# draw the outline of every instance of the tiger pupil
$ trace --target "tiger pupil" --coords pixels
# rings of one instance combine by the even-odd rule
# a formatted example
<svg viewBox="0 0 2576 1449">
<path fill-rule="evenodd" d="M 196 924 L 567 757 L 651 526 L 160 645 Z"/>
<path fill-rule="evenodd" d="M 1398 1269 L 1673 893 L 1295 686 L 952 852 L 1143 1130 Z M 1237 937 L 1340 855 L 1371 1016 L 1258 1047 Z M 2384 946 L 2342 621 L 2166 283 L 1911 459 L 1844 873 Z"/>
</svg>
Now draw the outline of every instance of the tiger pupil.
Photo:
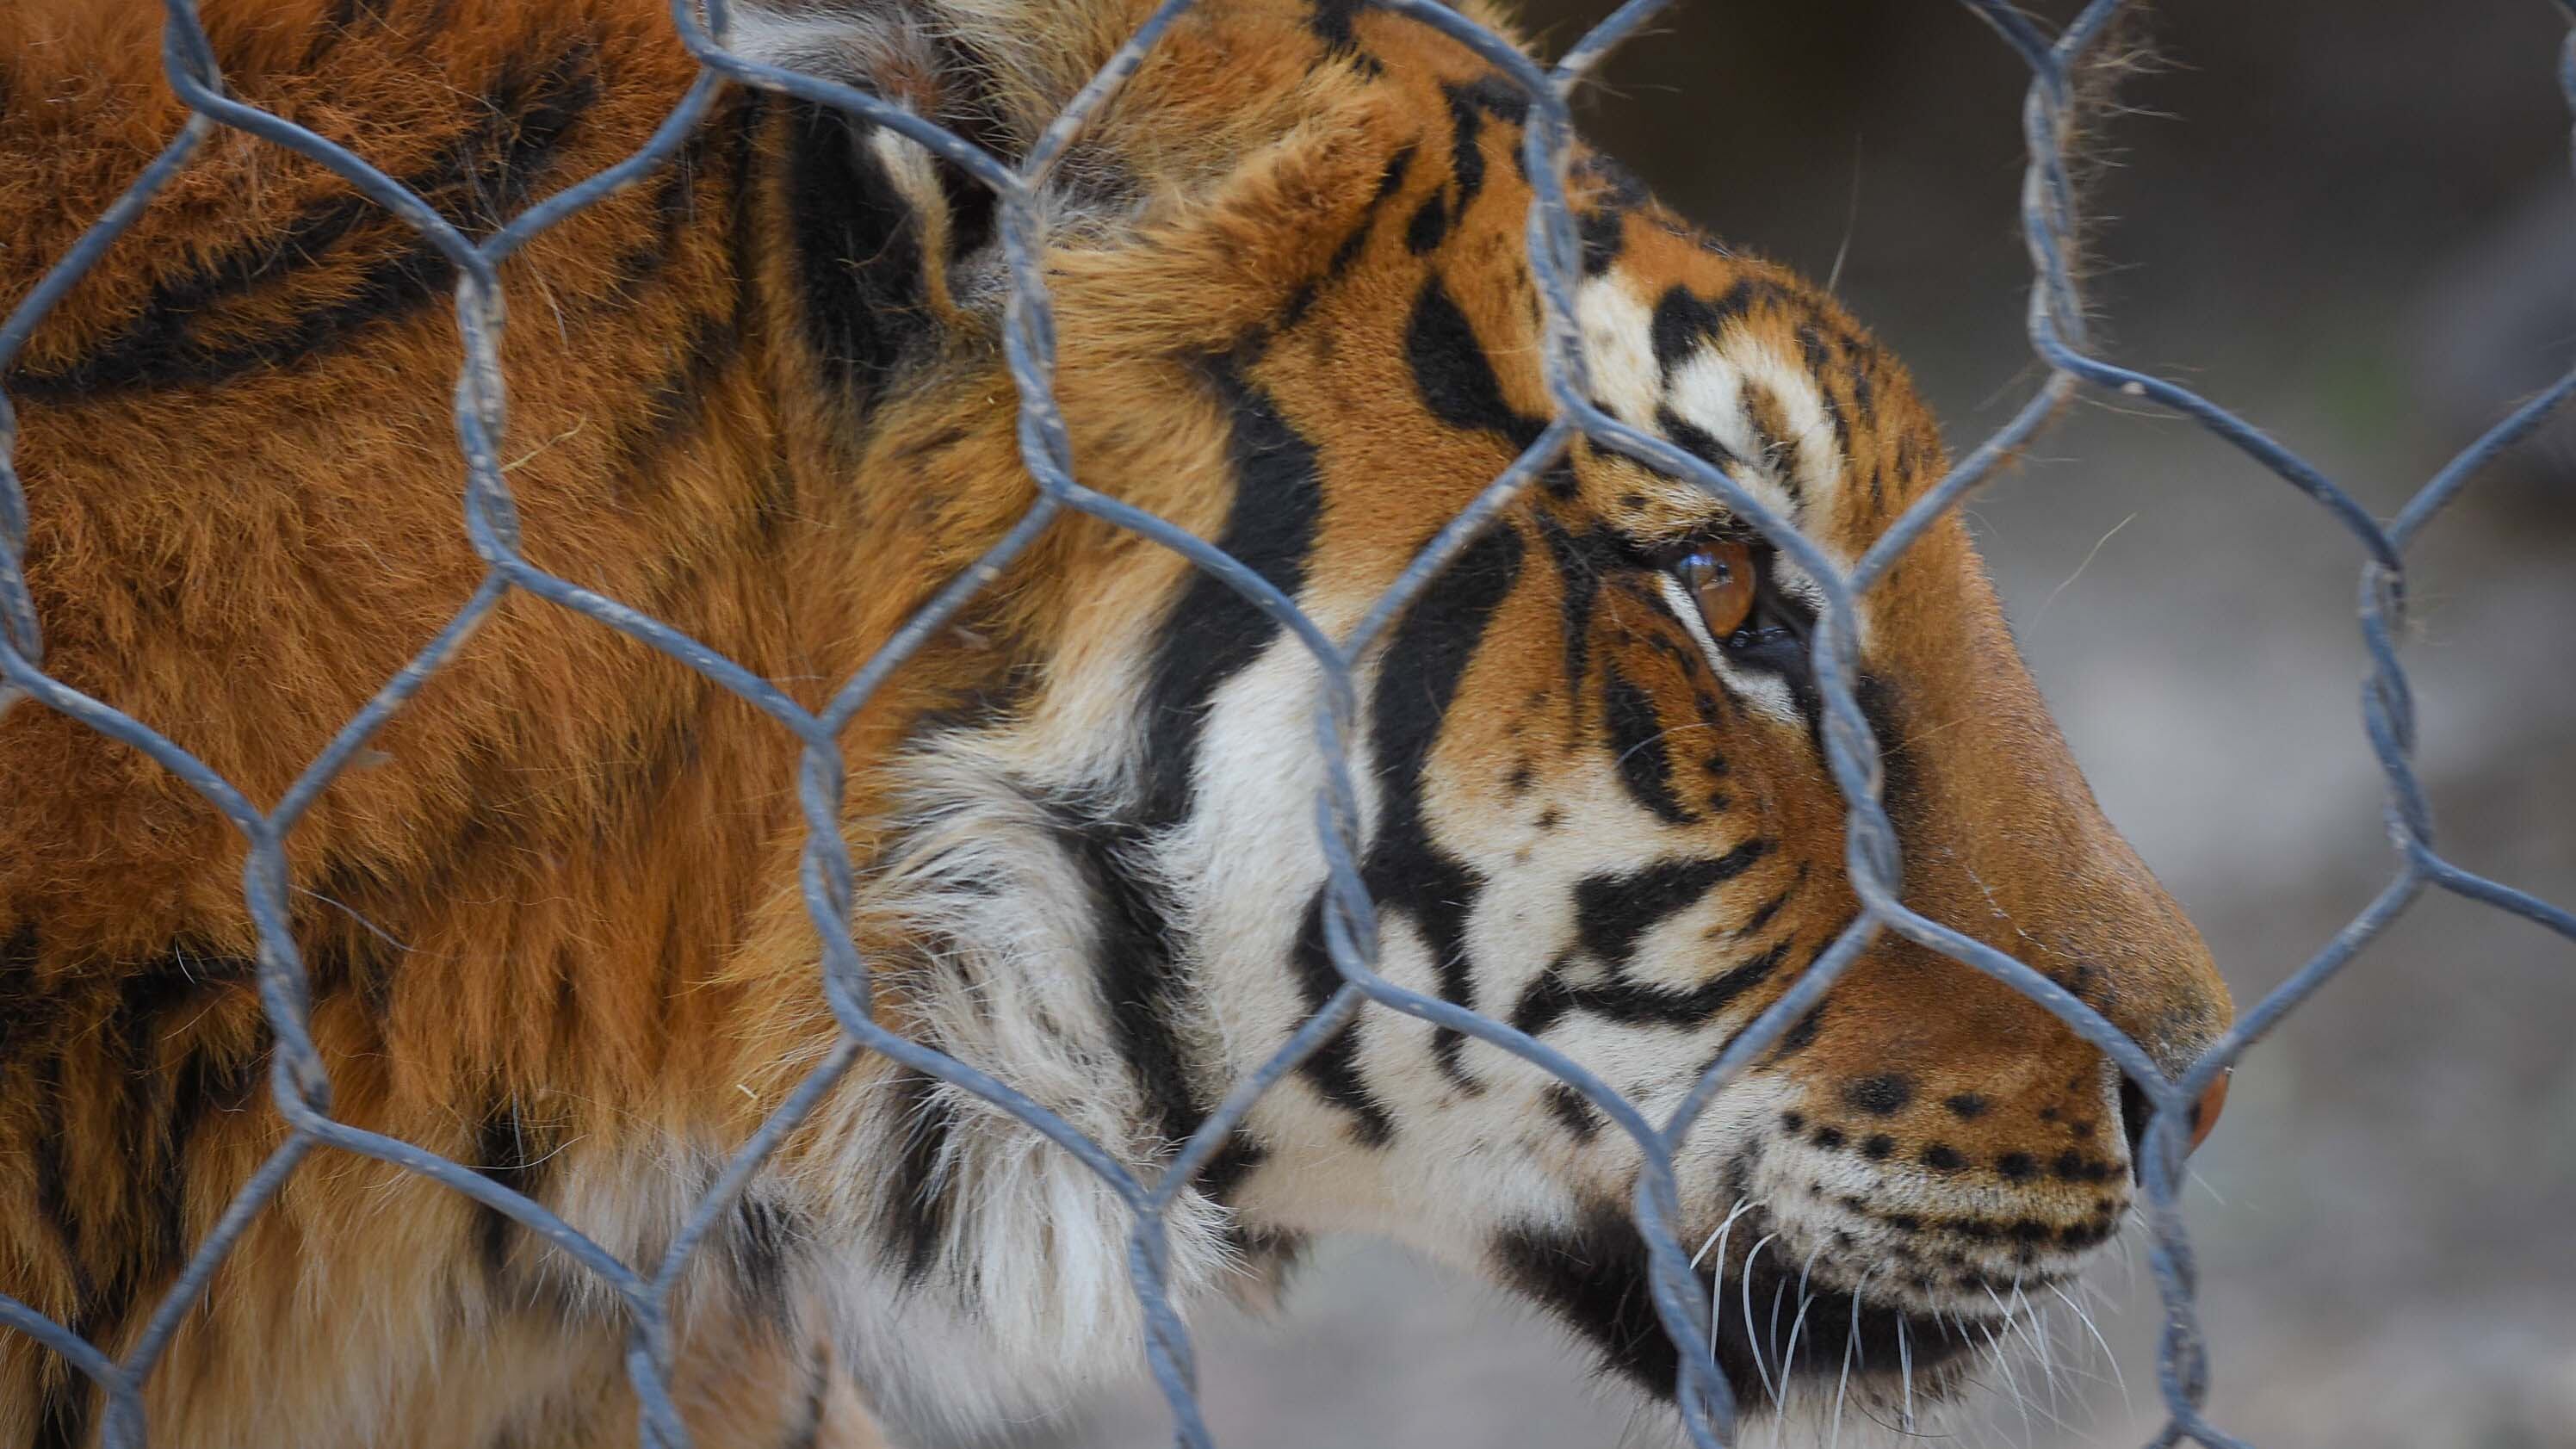
<svg viewBox="0 0 2576 1449">
<path fill-rule="evenodd" d="M 1712 637 L 1723 642 L 1746 626 L 1756 601 L 1757 577 L 1750 545 L 1736 542 L 1721 542 L 1696 547 L 1681 560 L 1676 570 L 1684 586 L 1692 593 Z"/>
</svg>

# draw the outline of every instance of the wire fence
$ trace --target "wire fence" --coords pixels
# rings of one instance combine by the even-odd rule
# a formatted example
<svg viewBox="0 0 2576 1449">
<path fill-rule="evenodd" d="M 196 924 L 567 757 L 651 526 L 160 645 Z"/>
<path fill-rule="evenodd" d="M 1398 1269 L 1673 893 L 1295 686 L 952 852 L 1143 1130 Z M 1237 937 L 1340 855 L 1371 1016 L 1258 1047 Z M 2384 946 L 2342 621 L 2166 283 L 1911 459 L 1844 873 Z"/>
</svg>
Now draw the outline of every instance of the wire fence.
<svg viewBox="0 0 2576 1449">
<path fill-rule="evenodd" d="M 1709 1338 L 1708 1300 L 1676 1235 L 1675 1148 L 1717 1091 L 1804 1015 L 1883 932 L 1910 938 L 2018 989 L 2116 1062 L 2154 1107 L 2137 1162 L 2164 1315 L 2158 1382 L 2170 1420 L 2153 1444 L 2237 1445 L 2203 1416 L 2210 1357 L 2196 1319 L 2194 1262 L 2177 1201 L 2191 1109 L 2211 1082 L 2431 886 L 2526 917 L 2576 941 L 2575 914 L 2455 866 L 2435 850 L 2432 812 L 2411 767 L 2417 725 L 2399 650 L 2409 545 L 2478 472 L 2576 394 L 2576 370 L 2524 403 L 2440 470 L 2385 525 L 2312 464 L 2198 393 L 2093 357 L 2069 265 L 2077 214 L 2065 161 L 2080 67 L 2127 0 L 2094 0 L 2056 34 L 2001 0 L 1962 0 L 2028 63 L 2021 225 L 2034 271 L 2027 334 L 2048 375 L 2025 405 L 1845 570 L 1721 469 L 1613 418 L 1591 403 L 1571 305 L 1581 256 L 1566 195 L 1572 89 L 1668 0 L 1629 0 L 1548 68 L 1437 0 L 1373 1 L 1461 41 L 1527 95 L 1528 255 L 1542 301 L 1552 417 L 1539 437 L 1435 537 L 1349 632 L 1333 638 L 1260 574 L 1205 541 L 1078 482 L 1053 390 L 1055 338 L 1037 203 L 1057 162 L 1180 14 L 1198 0 L 1166 0 L 1014 164 L 878 96 L 728 52 L 724 0 L 673 0 L 672 20 L 701 73 L 641 151 L 527 209 L 477 245 L 415 192 L 313 131 L 227 96 L 193 0 L 164 0 L 163 70 L 192 118 L 0 324 L 0 369 L 217 128 L 230 127 L 315 159 L 410 225 L 455 266 L 464 358 L 454 393 L 465 530 L 485 569 L 480 585 L 439 633 L 352 718 L 269 810 L 153 728 L 50 677 L 23 564 L 29 513 L 13 458 L 17 418 L 0 394 L 0 702 L 29 698 L 142 751 L 210 802 L 248 841 L 243 892 L 258 935 L 257 989 L 274 1042 L 270 1085 L 289 1134 L 240 1189 L 120 1360 L 19 1301 L 0 1295 L 0 1323 L 42 1342 L 105 1393 L 104 1443 L 122 1449 L 147 1443 L 141 1387 L 238 1236 L 317 1147 L 356 1153 L 417 1173 L 518 1222 L 597 1275 L 623 1304 L 642 1444 L 677 1449 L 690 1441 L 668 1388 L 674 1357 L 670 1299 L 693 1255 L 772 1152 L 865 1053 L 877 1053 L 995 1103 L 1087 1164 L 1134 1212 L 1128 1268 L 1146 1320 L 1144 1350 L 1186 1447 L 1208 1446 L 1190 1340 L 1166 1293 L 1165 1213 L 1260 1097 L 1368 1004 L 1399 1011 L 1499 1046 L 1561 1079 L 1636 1141 L 1644 1158 L 1632 1210 L 1650 1250 L 1654 1308 L 1681 1356 L 1676 1400 L 1691 1443 L 1704 1449 L 1735 1442 L 1735 1407 Z M 1957 504 L 2071 395 L 2088 386 L 2154 402 L 2194 420 L 2315 501 L 2360 544 L 2358 620 L 2369 661 L 2360 714 L 2385 776 L 2394 875 L 2367 906 L 2176 1081 L 2092 1007 L 2022 962 L 1927 919 L 1902 902 L 1897 838 L 1880 803 L 1881 755 L 1856 698 L 1855 603 L 1939 514 Z M 303 814 L 512 589 L 529 592 L 668 654 L 754 706 L 801 742 L 802 897 L 820 942 L 820 986 L 842 1033 L 831 1051 L 737 1152 L 656 1263 L 627 1263 L 537 1202 L 454 1160 L 332 1118 L 332 1084 L 308 1030 L 312 999 L 287 912 L 289 838 Z M 1849 877 L 1862 909 L 1831 947 L 1735 1039 L 1666 1121 L 1656 1122 L 1571 1059 L 1502 1023 L 1381 978 L 1374 908 L 1358 871 L 1359 813 L 1348 756 L 1359 662 L 1442 568 L 1579 437 L 1697 483 L 1812 576 L 1825 598 L 1812 643 L 1826 758 L 1847 805 Z M 757 87 L 833 107 L 915 140 L 995 194 L 1009 277 L 1003 342 L 1017 391 L 1019 449 L 1039 496 L 997 543 L 937 594 L 817 711 L 800 707 L 777 685 L 658 620 L 529 564 L 499 450 L 508 426 L 498 350 L 504 323 L 498 266 L 536 235 L 669 164 L 727 84 Z M 882 1027 L 852 929 L 853 866 L 840 826 L 843 731 L 884 681 L 1069 508 L 1178 552 L 1294 635 L 1322 666 L 1314 732 L 1326 776 L 1315 810 L 1327 870 L 1324 940 L 1342 984 L 1276 1055 L 1235 1086 L 1158 1176 L 1146 1181 L 1056 1114 L 974 1068 Z M 2576 111 L 2576 0 L 2552 0 L 2571 23 L 2559 77 Z"/>
</svg>

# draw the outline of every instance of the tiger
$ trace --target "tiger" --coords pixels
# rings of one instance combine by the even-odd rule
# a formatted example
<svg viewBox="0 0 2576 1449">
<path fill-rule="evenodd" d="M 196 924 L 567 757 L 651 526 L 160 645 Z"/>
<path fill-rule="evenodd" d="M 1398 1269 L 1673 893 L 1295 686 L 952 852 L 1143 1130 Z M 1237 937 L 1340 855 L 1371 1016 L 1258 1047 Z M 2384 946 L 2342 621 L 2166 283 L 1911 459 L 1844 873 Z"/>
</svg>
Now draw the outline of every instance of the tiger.
<svg viewBox="0 0 2576 1449">
<path fill-rule="evenodd" d="M 510 592 L 324 790 L 286 838 L 288 916 L 332 1117 L 470 1168 L 648 1272 L 752 1135 L 843 1045 L 802 891 L 798 741 L 707 673 L 523 589 Z M 1551 418 L 1545 313 L 1527 251 L 1529 95 L 1457 35 L 1353 0 L 1208 0 L 1181 13 L 1037 188 L 1032 257 L 1053 306 L 1056 402 L 1079 481 L 1213 543 L 1340 638 Z M 1561 1051 L 1657 1122 L 1860 913 L 1810 650 L 1825 595 L 1798 562 L 1691 479 L 1579 439 L 1449 558 L 1358 663 L 1348 747 L 1378 972 Z M 1012 279 L 993 191 L 898 128 L 799 95 L 728 82 L 663 165 L 539 234 L 503 265 L 504 474 L 533 566 L 677 628 L 815 710 L 1036 503 L 1005 344 Z M 884 1026 L 1044 1106 L 1146 1182 L 1342 985 L 1327 930 L 1317 655 L 1241 591 L 1132 529 L 1067 511 L 890 674 L 839 738 L 851 927 Z M 33 333 L 6 373 L 44 673 L 159 730 L 266 810 L 485 580 L 459 508 L 457 268 L 420 234 L 304 155 L 220 129 Z M 1954 959 L 1886 931 L 1674 1141 L 1680 1236 L 1714 1302 L 1717 1361 L 1739 1401 L 1792 1411 L 1837 1379 L 1864 1403 L 1951 1395 L 2024 1300 L 2076 1275 L 2129 1217 L 2146 1094 L 2046 1008 Z M 242 833 L 170 771 L 20 688 L 0 715 L 0 1292 L 121 1358 L 288 1127 L 274 1093 L 301 1090 L 262 1010 Z M 699 1241 L 669 1305 L 669 1403 L 698 1445 L 895 1445 L 1038 1414 L 1142 1362 L 1127 1202 L 1084 1163 L 984 1096 L 871 1051 L 831 1082 Z M 140 1390 L 153 1441 L 201 1446 L 582 1446 L 631 1441 L 630 1318 L 608 1283 L 514 1217 L 415 1171 L 326 1147 L 290 1172 L 171 1324 Z M 1647 1410 L 1671 1411 L 1680 1356 L 1651 1307 L 1636 1141 L 1588 1097 L 1487 1039 L 1370 1007 L 1261 1096 L 1171 1200 L 1163 1281 L 1180 1311 L 1273 1300 L 1319 1234 L 1391 1237 L 1534 1303 Z M 1945 515 L 1857 600 L 1857 660 L 1911 908 L 2045 972 L 2177 1076 L 2229 1028 L 2229 996 L 2198 933 L 2101 812 L 2022 662 L 1968 532 Z M 1575 337 L 1598 409 L 1716 467 L 1847 569 L 1951 464 L 1907 371 L 1824 290 L 1703 232 L 1579 142 L 1569 161 Z M 474 238 L 640 149 L 700 73 L 663 0 L 206 0 L 225 92 L 355 150 Z M 728 51 L 862 90 L 1012 161 L 1149 17 L 1145 0 L 733 0 Z M 23 0 L 0 15 L 0 299 L 15 305 L 189 116 L 161 76 L 152 7 Z M 31 1334 L 0 1332 L 0 1444 L 100 1443 L 105 1395 Z M 1804 1333 L 1756 1327 L 1794 1286 Z M 1508 15 L 1470 0 L 1459 13 L 1524 47 Z"/>
</svg>

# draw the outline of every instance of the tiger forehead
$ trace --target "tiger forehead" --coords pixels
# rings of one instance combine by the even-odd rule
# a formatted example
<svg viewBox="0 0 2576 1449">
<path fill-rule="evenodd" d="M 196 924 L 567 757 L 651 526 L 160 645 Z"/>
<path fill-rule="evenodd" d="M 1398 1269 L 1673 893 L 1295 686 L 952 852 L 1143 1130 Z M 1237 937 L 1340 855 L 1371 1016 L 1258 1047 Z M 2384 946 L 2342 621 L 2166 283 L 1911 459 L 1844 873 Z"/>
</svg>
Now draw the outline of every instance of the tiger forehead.
<svg viewBox="0 0 2576 1449">
<path fill-rule="evenodd" d="M 1944 464 L 1938 433 L 1900 365 L 1830 300 L 1777 268 L 1674 236 L 1672 226 L 1628 217 L 1620 224 L 1632 248 L 1595 252 L 1574 297 L 1590 399 L 1602 412 L 1715 469 L 1771 511 L 1787 520 L 1859 543 L 1940 475 Z M 1687 473 L 1588 438 L 1577 444 L 1572 472 L 1583 502 L 1623 531 L 1653 537 L 1704 532 L 1729 522 L 1728 505 Z"/>
<path fill-rule="evenodd" d="M 1568 279 L 1590 400 L 1610 416 L 1720 470 L 1784 517 L 1834 533 L 1873 533 L 1945 469 L 1938 431 L 1901 365 L 1830 297 L 1786 269 L 1730 249 L 1669 211 L 1616 162 L 1578 143 L 1568 160 L 1566 196 L 1579 240 L 1580 269 Z M 1385 185 L 1416 205 L 1404 250 L 1424 259 L 1449 290 L 1516 298 L 1535 324 L 1541 300 L 1526 248 L 1526 222 L 1535 198 L 1523 160 L 1526 108 L 1496 103 L 1512 93 L 1500 76 L 1443 80 L 1438 92 L 1448 147 L 1408 142 L 1387 165 Z M 1617 527 L 1651 537 L 1704 531 L 1725 521 L 1726 505 L 1680 471 L 1586 440 L 1573 453 L 1581 500 Z M 1537 349 L 1497 336 L 1482 340 L 1490 350 L 1515 354 L 1525 375 L 1504 385 L 1546 407 Z"/>
</svg>

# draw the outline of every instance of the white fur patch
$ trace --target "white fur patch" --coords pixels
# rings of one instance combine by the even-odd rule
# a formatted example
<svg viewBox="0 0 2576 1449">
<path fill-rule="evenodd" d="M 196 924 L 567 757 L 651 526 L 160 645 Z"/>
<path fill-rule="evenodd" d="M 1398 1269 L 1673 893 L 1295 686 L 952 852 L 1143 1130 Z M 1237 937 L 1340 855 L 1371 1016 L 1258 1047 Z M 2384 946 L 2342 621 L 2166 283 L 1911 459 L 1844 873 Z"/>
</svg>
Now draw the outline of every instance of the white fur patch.
<svg viewBox="0 0 2576 1449">
<path fill-rule="evenodd" d="M 1710 343 L 1705 343 L 1670 371 L 1665 402 L 1678 417 L 1711 436 L 1731 454 L 1755 466 L 1732 470 L 1733 479 L 1780 516 L 1794 520 L 1800 516 L 1794 500 L 1775 475 L 1764 466 L 1765 444 L 1746 403 L 1747 370 L 1739 358 Z"/>
<path fill-rule="evenodd" d="M 1623 274 L 1615 269 L 1581 283 L 1576 295 L 1576 315 L 1594 396 L 1607 412 L 1634 427 L 1650 431 L 1664 394 L 1652 344 L 1652 309 L 1636 295 Z"/>
<path fill-rule="evenodd" d="M 928 1089 L 927 1106 L 880 1077 L 845 1090 L 831 1107 L 833 1153 L 789 1170 L 776 1188 L 831 1234 L 820 1284 L 837 1346 L 879 1410 L 898 1425 L 956 1433 L 1057 1406 L 1075 1387 L 1141 1362 L 1144 1322 L 1127 1266 L 1132 1215 L 1114 1189 L 1073 1156 L 1003 1109 L 945 1084 Z M 1168 1151 L 1105 1008 L 1099 964 L 1104 907 L 1064 840 L 1062 810 L 1110 806 L 1124 795 L 1139 740 L 1133 717 L 1146 673 L 1133 631 L 1111 631 L 1018 726 L 938 735 L 905 766 L 904 834 L 863 890 L 860 913 L 924 945 L 919 960 L 878 962 L 884 988 L 919 1025 L 917 1036 L 1057 1113 L 1145 1182 L 1154 1182 Z M 1205 1299 L 1237 1269 L 1222 1210 L 1190 1191 L 1168 1213 L 1169 1285 L 1176 1306 Z M 884 1241 L 891 1193 L 924 1187 L 898 1164 L 918 1112 L 938 1117 L 927 1186 L 938 1204 L 939 1230 L 927 1267 L 908 1279 L 901 1247 Z"/>
</svg>

